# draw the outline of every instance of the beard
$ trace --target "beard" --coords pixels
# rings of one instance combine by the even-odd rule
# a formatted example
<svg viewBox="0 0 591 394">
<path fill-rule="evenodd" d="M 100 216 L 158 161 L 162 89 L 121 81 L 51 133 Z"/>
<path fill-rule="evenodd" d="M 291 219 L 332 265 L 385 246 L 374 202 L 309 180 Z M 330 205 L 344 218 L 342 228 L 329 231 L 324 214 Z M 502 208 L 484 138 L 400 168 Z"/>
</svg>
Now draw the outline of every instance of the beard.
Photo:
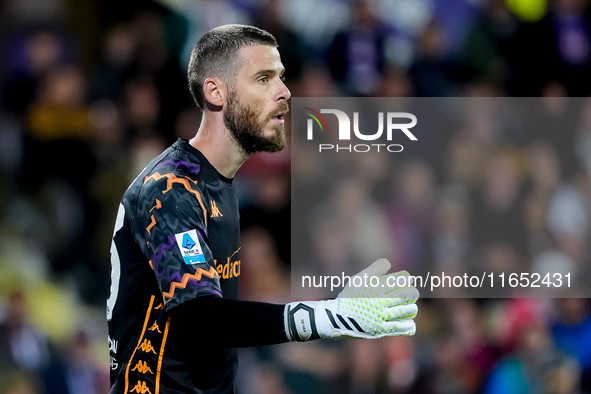
<svg viewBox="0 0 591 394">
<path fill-rule="evenodd" d="M 248 155 L 258 152 L 276 152 L 282 150 L 286 145 L 286 138 L 284 125 L 277 125 L 273 126 L 274 134 L 270 136 L 264 136 L 264 130 L 269 121 L 279 113 L 284 113 L 288 111 L 288 103 L 282 102 L 277 109 L 260 121 L 260 112 L 257 108 L 244 104 L 239 103 L 234 92 L 230 91 L 228 94 L 228 100 L 224 115 L 224 121 L 225 125 L 240 148 Z"/>
</svg>

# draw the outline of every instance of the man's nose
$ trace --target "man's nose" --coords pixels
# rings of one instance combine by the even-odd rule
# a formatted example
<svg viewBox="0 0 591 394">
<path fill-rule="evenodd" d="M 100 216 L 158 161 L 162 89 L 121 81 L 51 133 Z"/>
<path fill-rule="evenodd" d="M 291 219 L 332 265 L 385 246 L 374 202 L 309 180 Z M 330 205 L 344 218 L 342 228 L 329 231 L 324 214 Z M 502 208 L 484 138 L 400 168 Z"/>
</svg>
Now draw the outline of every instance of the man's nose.
<svg viewBox="0 0 591 394">
<path fill-rule="evenodd" d="M 291 93 L 283 81 L 279 80 L 279 85 L 276 97 L 276 101 L 284 100 L 288 100 L 291 96 Z"/>
</svg>

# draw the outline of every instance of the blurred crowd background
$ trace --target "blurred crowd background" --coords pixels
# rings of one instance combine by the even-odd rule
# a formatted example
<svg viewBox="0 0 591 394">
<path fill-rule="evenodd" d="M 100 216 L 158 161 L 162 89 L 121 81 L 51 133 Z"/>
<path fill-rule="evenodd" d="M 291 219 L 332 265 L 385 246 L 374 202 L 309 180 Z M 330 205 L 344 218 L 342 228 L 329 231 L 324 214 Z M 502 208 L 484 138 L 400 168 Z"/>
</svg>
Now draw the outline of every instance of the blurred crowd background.
<svg viewBox="0 0 591 394">
<path fill-rule="evenodd" d="M 108 351 L 104 308 L 109 286 L 109 246 L 120 195 L 145 164 L 178 137 L 193 137 L 201 118 L 189 95 L 185 75 L 189 52 L 201 33 L 223 23 L 252 23 L 276 35 L 293 97 L 374 96 L 543 96 L 549 99 L 537 120 L 543 132 L 525 135 L 492 122 L 495 127 L 484 127 L 479 117 L 444 136 L 436 136 L 437 156 L 426 151 L 398 158 L 399 172 L 382 174 L 379 163 L 361 162 L 357 180 L 387 179 L 395 198 L 377 200 L 389 215 L 376 218 L 382 227 L 375 237 L 391 237 L 392 250 L 384 251 L 397 267 L 411 268 L 427 258 L 446 266 L 475 253 L 492 266 L 502 267 L 522 259 L 546 259 L 546 263 L 587 268 L 590 262 L 589 250 L 591 186 L 591 103 L 575 118 L 554 97 L 591 95 L 591 9 L 587 0 L 160 0 L 2 0 L 0 8 L 0 394 L 99 394 L 108 392 Z M 417 336 L 369 341 L 319 341 L 242 350 L 237 393 L 591 393 L 591 312 L 589 299 L 448 299 L 421 299 Z M 291 161 L 289 151 L 254 156 L 240 171 L 235 183 L 241 199 L 243 234 L 242 296 L 246 299 L 283 303 L 290 299 L 290 167 L 308 163 Z M 357 194 L 353 178 L 337 185 L 333 220 L 327 220 L 327 229 L 339 229 L 338 211 L 356 207 L 365 197 Z M 333 253 L 355 233 L 324 231 L 319 245 L 328 262 L 338 260 Z M 508 239 L 497 229 L 512 225 L 519 239 Z M 376 215 L 370 203 L 364 213 Z M 363 239 L 373 240 L 370 228 Z"/>
</svg>

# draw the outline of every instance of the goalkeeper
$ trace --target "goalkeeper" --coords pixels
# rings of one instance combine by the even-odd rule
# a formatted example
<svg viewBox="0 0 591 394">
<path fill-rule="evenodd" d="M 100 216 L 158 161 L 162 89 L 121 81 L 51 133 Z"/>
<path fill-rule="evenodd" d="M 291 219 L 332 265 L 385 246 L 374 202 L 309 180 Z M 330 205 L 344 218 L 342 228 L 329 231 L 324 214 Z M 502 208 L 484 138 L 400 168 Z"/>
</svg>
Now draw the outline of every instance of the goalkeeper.
<svg viewBox="0 0 591 394">
<path fill-rule="evenodd" d="M 111 394 L 144 393 L 161 394 L 184 393 L 233 393 L 237 364 L 237 347 L 264 345 L 321 338 L 377 338 L 386 336 L 414 334 L 417 292 L 414 287 L 390 288 L 386 286 L 390 263 L 382 258 L 359 274 L 379 277 L 379 286 L 365 289 L 347 286 L 335 300 L 307 301 L 278 305 L 237 300 L 241 264 L 238 204 L 232 180 L 240 167 L 254 152 L 276 152 L 286 145 L 284 117 L 288 110 L 289 91 L 283 82 L 283 68 L 274 36 L 255 27 L 240 25 L 226 25 L 211 30 L 202 37 L 193 50 L 188 71 L 190 89 L 196 102 L 203 110 L 201 125 L 192 140 L 180 139 L 149 164 L 127 189 L 119 206 L 111 250 L 111 282 L 107 308 L 109 335 Z M 391 275 L 409 275 L 402 272 Z"/>
</svg>

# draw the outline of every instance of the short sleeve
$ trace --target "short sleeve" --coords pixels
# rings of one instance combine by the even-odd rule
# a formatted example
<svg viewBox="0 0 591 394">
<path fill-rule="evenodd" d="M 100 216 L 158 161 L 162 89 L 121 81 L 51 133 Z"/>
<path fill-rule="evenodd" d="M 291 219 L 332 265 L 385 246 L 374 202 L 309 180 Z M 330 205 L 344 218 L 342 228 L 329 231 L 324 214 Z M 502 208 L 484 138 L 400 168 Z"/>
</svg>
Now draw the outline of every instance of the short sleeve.
<svg viewBox="0 0 591 394">
<path fill-rule="evenodd" d="M 195 182 L 185 178 L 168 177 L 170 178 L 152 182 L 145 185 L 138 201 L 138 210 L 132 224 L 134 237 L 153 270 L 167 310 L 186 301 L 202 296 L 222 296 L 221 287 L 210 247 L 201 194 Z"/>
</svg>

